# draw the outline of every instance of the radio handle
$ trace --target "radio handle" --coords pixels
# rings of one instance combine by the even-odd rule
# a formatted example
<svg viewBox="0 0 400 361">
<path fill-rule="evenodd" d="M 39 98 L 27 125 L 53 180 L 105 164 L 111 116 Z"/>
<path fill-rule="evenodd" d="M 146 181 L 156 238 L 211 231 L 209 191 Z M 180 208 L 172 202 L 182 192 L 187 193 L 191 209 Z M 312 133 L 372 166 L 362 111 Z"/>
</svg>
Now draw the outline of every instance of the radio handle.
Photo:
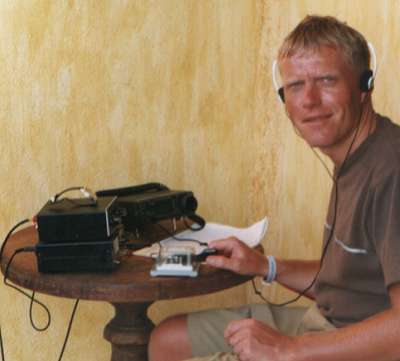
<svg viewBox="0 0 400 361">
<path fill-rule="evenodd" d="M 148 183 L 146 184 L 118 188 L 102 190 L 96 192 L 96 197 L 116 196 L 120 197 L 147 192 L 169 191 L 168 187 L 160 183 Z"/>
</svg>

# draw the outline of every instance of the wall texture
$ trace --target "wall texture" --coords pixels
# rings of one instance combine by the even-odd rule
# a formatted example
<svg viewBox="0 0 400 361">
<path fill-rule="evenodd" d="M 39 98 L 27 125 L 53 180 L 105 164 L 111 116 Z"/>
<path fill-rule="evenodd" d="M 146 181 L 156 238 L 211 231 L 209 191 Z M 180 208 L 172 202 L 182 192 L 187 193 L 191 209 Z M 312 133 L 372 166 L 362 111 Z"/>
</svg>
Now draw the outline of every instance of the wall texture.
<svg viewBox="0 0 400 361">
<path fill-rule="evenodd" d="M 377 110 L 399 120 L 398 98 L 400 83 L 398 72 L 400 0 L 327 0 L 323 2 L 308 0 L 158 0 L 139 1 L 117 0 L 0 0 L 0 233 L 5 235 L 8 229 L 19 220 L 36 213 L 50 196 L 68 186 L 84 184 L 96 189 L 159 181 L 173 188 L 193 190 L 200 203 L 200 213 L 210 220 L 244 227 L 266 215 L 270 217 L 270 229 L 263 243 L 266 252 L 286 257 L 317 258 L 330 181 L 322 166 L 309 149 L 293 132 L 282 107 L 277 101 L 271 84 L 270 67 L 283 36 L 308 13 L 334 15 L 356 27 L 376 46 L 380 66 L 374 99 Z M 58 357 L 73 301 L 40 295 L 50 309 L 54 318 L 50 329 L 42 334 L 34 332 L 29 324 L 28 311 L 29 301 L 7 288 L 0 286 L 0 318 L 8 360 L 50 360 Z M 65 355 L 65 360 L 85 361 L 90 360 L 105 361 L 110 359 L 110 346 L 102 338 L 102 327 L 112 316 L 112 307 L 103 303 L 81 302 Z M 219 294 L 153 304 L 149 312 L 155 323 L 171 313 L 223 305 L 236 305 L 246 302 L 259 302 L 248 284 Z M 276 287 L 262 290 L 272 300 L 282 300 L 293 295 Z M 45 320 L 41 310 L 35 309 L 34 316 L 39 323 Z"/>
</svg>

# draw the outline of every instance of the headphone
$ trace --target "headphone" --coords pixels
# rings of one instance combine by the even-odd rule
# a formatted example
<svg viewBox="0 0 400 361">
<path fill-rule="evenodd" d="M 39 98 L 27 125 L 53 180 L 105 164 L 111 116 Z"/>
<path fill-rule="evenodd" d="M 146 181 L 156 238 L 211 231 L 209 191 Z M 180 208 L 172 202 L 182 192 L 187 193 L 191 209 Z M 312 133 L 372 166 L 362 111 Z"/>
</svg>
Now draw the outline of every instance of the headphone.
<svg viewBox="0 0 400 361">
<path fill-rule="evenodd" d="M 377 62 L 376 53 L 374 47 L 369 41 L 367 44 L 369 49 L 372 60 L 373 66 L 373 70 L 369 69 L 363 72 L 360 77 L 360 82 L 359 87 L 362 92 L 368 92 L 372 90 L 374 86 L 374 80 L 376 76 L 377 70 Z M 272 78 L 274 87 L 278 95 L 280 101 L 283 103 L 285 102 L 284 87 L 279 85 L 277 78 L 277 67 L 278 65 L 277 60 L 274 60 L 272 66 Z"/>
</svg>

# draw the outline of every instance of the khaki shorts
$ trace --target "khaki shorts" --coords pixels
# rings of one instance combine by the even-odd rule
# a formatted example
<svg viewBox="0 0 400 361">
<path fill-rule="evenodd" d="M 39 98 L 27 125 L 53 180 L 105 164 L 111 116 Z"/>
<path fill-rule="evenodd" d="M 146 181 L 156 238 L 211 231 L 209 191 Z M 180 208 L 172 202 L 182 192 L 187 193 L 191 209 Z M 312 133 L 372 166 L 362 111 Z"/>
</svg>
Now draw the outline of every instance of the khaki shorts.
<svg viewBox="0 0 400 361">
<path fill-rule="evenodd" d="M 209 310 L 193 313 L 188 315 L 188 331 L 192 349 L 192 353 L 195 358 L 190 361 L 236 361 L 238 360 L 225 340 L 223 336 L 224 331 L 229 322 L 245 318 L 254 318 L 287 335 L 299 335 L 308 332 L 320 332 L 335 329 L 333 325 L 323 317 L 315 305 L 311 307 L 280 307 L 264 304 L 254 304 L 232 309 L 225 309 Z"/>
</svg>

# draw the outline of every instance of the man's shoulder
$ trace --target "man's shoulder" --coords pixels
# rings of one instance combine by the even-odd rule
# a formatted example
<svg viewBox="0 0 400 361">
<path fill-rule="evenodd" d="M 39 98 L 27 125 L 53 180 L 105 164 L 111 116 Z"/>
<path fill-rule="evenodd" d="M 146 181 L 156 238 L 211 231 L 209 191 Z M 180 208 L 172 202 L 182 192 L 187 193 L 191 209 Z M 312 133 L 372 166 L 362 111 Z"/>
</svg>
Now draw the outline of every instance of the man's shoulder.
<svg viewBox="0 0 400 361">
<path fill-rule="evenodd" d="M 378 116 L 378 121 L 375 141 L 372 142 L 370 152 L 370 165 L 374 172 L 375 175 L 378 179 L 387 176 L 392 176 L 395 174 L 400 174 L 400 125 L 395 123 L 386 117 Z"/>
<path fill-rule="evenodd" d="M 388 117 L 377 114 L 377 132 L 379 136 L 388 137 L 392 138 L 393 140 L 397 139 L 397 141 L 400 141 L 400 123 L 397 123 L 393 121 Z"/>
<path fill-rule="evenodd" d="M 390 159 L 400 161 L 400 125 L 395 123 L 388 118 L 378 115 L 377 124 L 376 134 L 376 138 L 373 144 L 375 155 L 379 158 L 385 157 L 386 161 Z"/>
</svg>

